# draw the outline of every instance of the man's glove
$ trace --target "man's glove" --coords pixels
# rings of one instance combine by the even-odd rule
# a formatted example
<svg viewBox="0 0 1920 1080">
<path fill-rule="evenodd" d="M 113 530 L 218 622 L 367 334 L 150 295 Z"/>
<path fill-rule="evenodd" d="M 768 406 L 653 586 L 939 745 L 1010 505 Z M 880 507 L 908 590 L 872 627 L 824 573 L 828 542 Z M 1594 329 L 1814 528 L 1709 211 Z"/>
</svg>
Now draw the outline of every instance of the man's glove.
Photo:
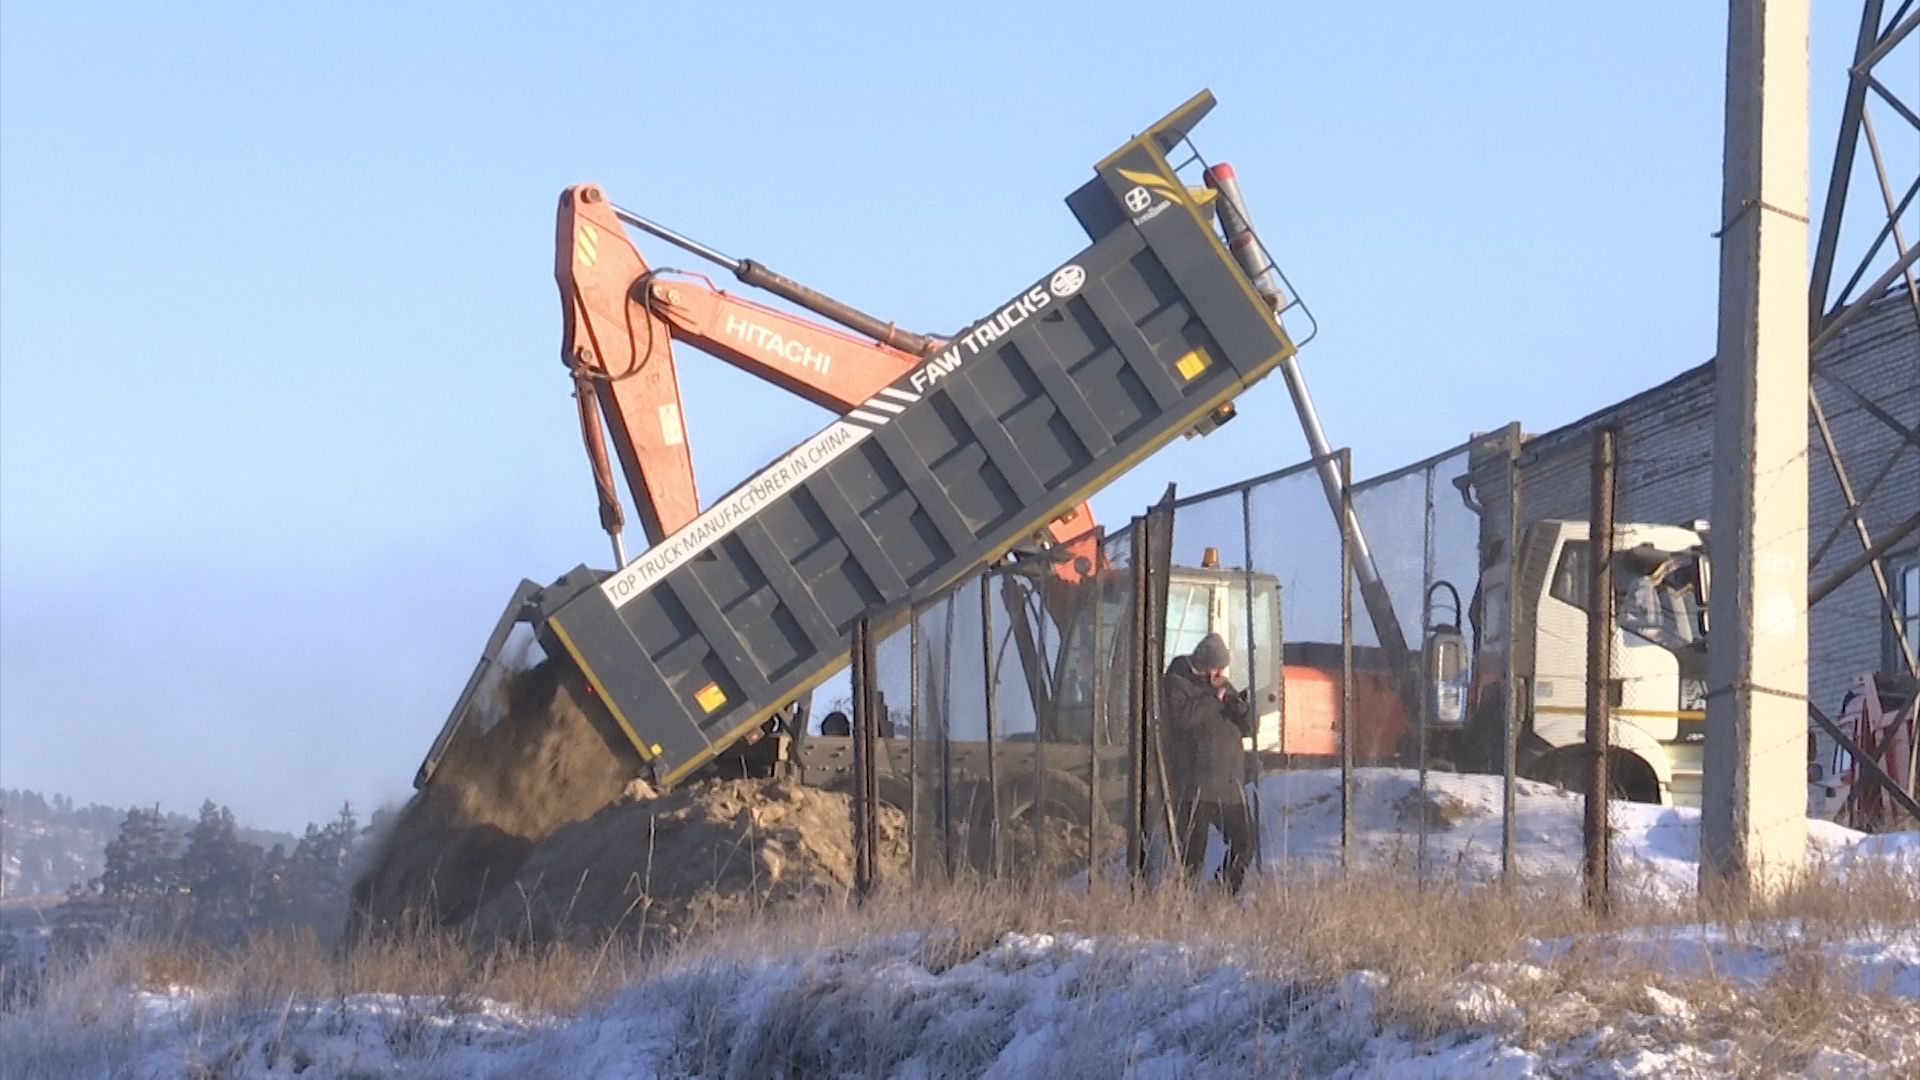
<svg viewBox="0 0 1920 1080">
<path fill-rule="evenodd" d="M 1246 691 L 1235 692 L 1226 687 L 1221 702 L 1223 714 L 1230 720 L 1244 727 L 1244 722 L 1251 711 Z"/>
</svg>

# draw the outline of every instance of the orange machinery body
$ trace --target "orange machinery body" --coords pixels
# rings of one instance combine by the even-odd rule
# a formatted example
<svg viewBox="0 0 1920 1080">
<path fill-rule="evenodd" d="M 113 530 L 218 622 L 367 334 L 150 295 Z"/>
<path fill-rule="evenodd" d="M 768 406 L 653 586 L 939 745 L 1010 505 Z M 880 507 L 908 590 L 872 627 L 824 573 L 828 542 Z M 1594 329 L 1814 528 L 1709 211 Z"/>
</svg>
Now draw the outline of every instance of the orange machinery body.
<svg viewBox="0 0 1920 1080">
<path fill-rule="evenodd" d="M 580 418 L 600 502 L 602 525 L 617 539 L 624 520 L 606 456 L 600 419 L 603 414 L 649 546 L 691 522 L 700 512 L 687 427 L 672 349 L 677 339 L 840 415 L 857 410 L 899 412 L 881 391 L 922 358 L 919 354 L 802 319 L 787 312 L 727 294 L 702 276 L 651 269 L 627 235 L 617 210 L 596 185 L 582 184 L 562 192 L 557 216 L 555 274 L 564 306 L 563 360 L 575 376 Z M 1075 555 L 1099 557 L 1090 537 L 1091 513 L 1085 503 L 1049 526 L 1050 542 L 1071 546 Z M 1058 560 L 1057 576 L 1077 580 L 1079 558 Z"/>
<path fill-rule="evenodd" d="M 1291 757 L 1338 758 L 1340 754 L 1339 723 L 1341 707 L 1341 674 L 1337 665 L 1330 668 L 1297 663 L 1284 664 L 1281 674 L 1284 719 L 1281 752 Z M 1391 676 L 1383 671 L 1355 670 L 1354 757 L 1361 761 L 1382 761 L 1396 758 L 1403 740 L 1413 729 L 1405 704 Z"/>
</svg>

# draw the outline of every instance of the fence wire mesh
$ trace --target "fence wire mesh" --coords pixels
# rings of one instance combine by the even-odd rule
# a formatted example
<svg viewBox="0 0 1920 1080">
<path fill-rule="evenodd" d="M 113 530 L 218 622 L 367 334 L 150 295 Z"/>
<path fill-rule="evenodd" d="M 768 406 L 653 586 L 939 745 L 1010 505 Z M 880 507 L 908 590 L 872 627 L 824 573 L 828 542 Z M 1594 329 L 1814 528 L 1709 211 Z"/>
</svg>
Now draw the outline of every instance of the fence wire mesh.
<svg viewBox="0 0 1920 1080">
<path fill-rule="evenodd" d="M 1122 865 L 1128 848 L 1129 795 L 1135 782 L 1132 695 L 1141 644 L 1130 631 L 1134 561 L 1127 538 L 1091 534 L 1037 557 L 1018 559 L 981 571 L 904 616 L 901 627 L 877 642 L 873 677 L 880 700 L 874 798 L 901 815 L 906 872 L 915 882 L 976 878 L 1044 882 L 1108 878 Z M 805 782 L 857 793 L 853 779 L 854 747 L 846 699 L 826 700 L 797 754 Z"/>
<path fill-rule="evenodd" d="M 1247 703 L 1247 766 L 1238 790 L 1252 831 L 1237 847 L 1269 874 L 1400 864 L 1424 876 L 1468 866 L 1483 874 L 1512 862 L 1516 720 L 1506 697 L 1515 672 L 1508 584 L 1521 570 L 1512 430 L 1342 490 L 1342 455 L 1310 461 L 1201 496 L 1166 501 L 1134 524 L 991 566 L 910 612 L 877 644 L 875 677 L 882 702 L 875 797 L 903 815 L 908 873 L 916 881 L 970 877 L 1108 885 L 1133 871 L 1158 880 L 1190 854 L 1189 869 L 1209 876 L 1228 862 L 1227 828 L 1189 828 L 1190 735 L 1167 717 L 1161 690 L 1169 669 L 1214 633 L 1228 648 L 1227 679 Z M 832 783 L 849 756 L 830 701 L 801 760 L 817 782 Z M 1429 641 L 1453 632 L 1459 648 L 1438 684 L 1431 678 Z"/>
<path fill-rule="evenodd" d="M 1498 848 L 1503 829 L 1455 829 L 1467 802 L 1492 803 L 1497 823 L 1504 814 L 1502 775 L 1508 652 L 1497 627 L 1487 627 L 1475 602 L 1483 561 L 1504 566 L 1510 460 L 1503 438 L 1476 441 L 1403 470 L 1351 486 L 1352 518 L 1342 518 L 1338 461 L 1308 462 L 1231 488 L 1181 501 L 1177 509 L 1174 580 L 1195 560 L 1214 560 L 1244 576 L 1243 596 L 1277 591 L 1276 645 L 1261 661 L 1258 634 L 1241 633 L 1256 645 L 1250 665 L 1236 647 L 1234 663 L 1261 705 L 1249 802 L 1256 805 L 1262 861 L 1269 868 L 1400 864 L 1422 875 L 1450 867 L 1489 864 L 1466 849 L 1476 844 Z M 1450 703 L 1437 716 L 1424 664 L 1425 642 L 1436 627 L 1459 632 L 1461 676 L 1449 685 Z M 1498 481 L 1503 495 L 1485 520 L 1472 480 L 1476 468 Z M 1172 622 L 1179 605 L 1170 605 L 1167 641 L 1173 650 L 1194 632 Z M 1475 779 L 1446 776 L 1457 769 L 1489 774 Z M 1353 572 L 1342 579 L 1342 543 Z M 1498 586 L 1506 574 L 1485 575 Z"/>
</svg>

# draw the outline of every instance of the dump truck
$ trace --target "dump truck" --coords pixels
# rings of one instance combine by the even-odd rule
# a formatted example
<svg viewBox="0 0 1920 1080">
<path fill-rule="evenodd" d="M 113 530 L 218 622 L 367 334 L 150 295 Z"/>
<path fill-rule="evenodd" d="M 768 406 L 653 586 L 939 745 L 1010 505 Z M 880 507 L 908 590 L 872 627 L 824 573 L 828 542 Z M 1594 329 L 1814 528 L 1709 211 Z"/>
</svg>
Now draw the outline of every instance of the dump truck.
<svg viewBox="0 0 1920 1080">
<path fill-rule="evenodd" d="M 1809 735 L 1809 815 L 1865 831 L 1885 831 L 1912 827 L 1918 815 L 1911 809 L 1920 798 L 1920 679 L 1905 673 L 1876 672 L 1855 676 L 1834 718 L 1837 730 L 1824 750 L 1815 736 Z"/>
<path fill-rule="evenodd" d="M 522 581 L 415 779 L 425 789 L 458 746 L 516 628 L 529 629 L 548 659 L 575 673 L 620 745 L 609 747 L 659 789 L 685 783 L 785 728 L 810 689 L 845 666 L 856 622 L 886 632 L 983 565 L 1037 547 L 1075 553 L 1089 495 L 1181 434 L 1203 434 L 1234 417 L 1233 400 L 1297 351 L 1273 297 L 1261 295 L 1218 222 L 1217 189 L 1189 183 L 1175 165 L 1205 167 L 1188 135 L 1215 102 L 1204 90 L 1107 156 L 1065 201 L 1091 242 L 1081 251 L 1042 270 L 981 319 L 950 335 L 913 334 L 821 295 L 750 260 L 734 259 L 615 205 L 593 184 L 571 188 L 561 197 L 555 260 L 567 323 L 562 356 L 574 380 L 603 523 L 613 540 L 613 567 L 578 566 L 546 584 Z M 689 438 L 667 347 L 678 337 L 836 411 L 834 421 L 702 510 L 693 496 Z M 625 234 L 628 226 L 711 260 L 746 282 L 854 331 L 848 335 L 718 291 L 699 277 L 649 268 Z M 650 545 L 627 558 L 611 461 L 619 461 Z M 1037 560 L 1064 581 L 1098 570 L 1085 557 Z"/>
</svg>

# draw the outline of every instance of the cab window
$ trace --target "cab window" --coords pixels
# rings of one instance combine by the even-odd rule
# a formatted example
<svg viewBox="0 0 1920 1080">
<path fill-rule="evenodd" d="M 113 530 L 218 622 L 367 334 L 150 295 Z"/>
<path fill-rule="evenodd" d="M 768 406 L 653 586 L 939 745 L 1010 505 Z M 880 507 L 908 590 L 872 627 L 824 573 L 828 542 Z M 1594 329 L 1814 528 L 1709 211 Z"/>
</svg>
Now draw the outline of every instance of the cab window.
<svg viewBox="0 0 1920 1080">
<path fill-rule="evenodd" d="M 1591 574 L 1590 565 L 1590 544 L 1586 541 L 1570 541 L 1564 545 L 1551 578 L 1549 592 L 1552 597 L 1582 610 L 1586 610 L 1588 583 Z"/>
</svg>

